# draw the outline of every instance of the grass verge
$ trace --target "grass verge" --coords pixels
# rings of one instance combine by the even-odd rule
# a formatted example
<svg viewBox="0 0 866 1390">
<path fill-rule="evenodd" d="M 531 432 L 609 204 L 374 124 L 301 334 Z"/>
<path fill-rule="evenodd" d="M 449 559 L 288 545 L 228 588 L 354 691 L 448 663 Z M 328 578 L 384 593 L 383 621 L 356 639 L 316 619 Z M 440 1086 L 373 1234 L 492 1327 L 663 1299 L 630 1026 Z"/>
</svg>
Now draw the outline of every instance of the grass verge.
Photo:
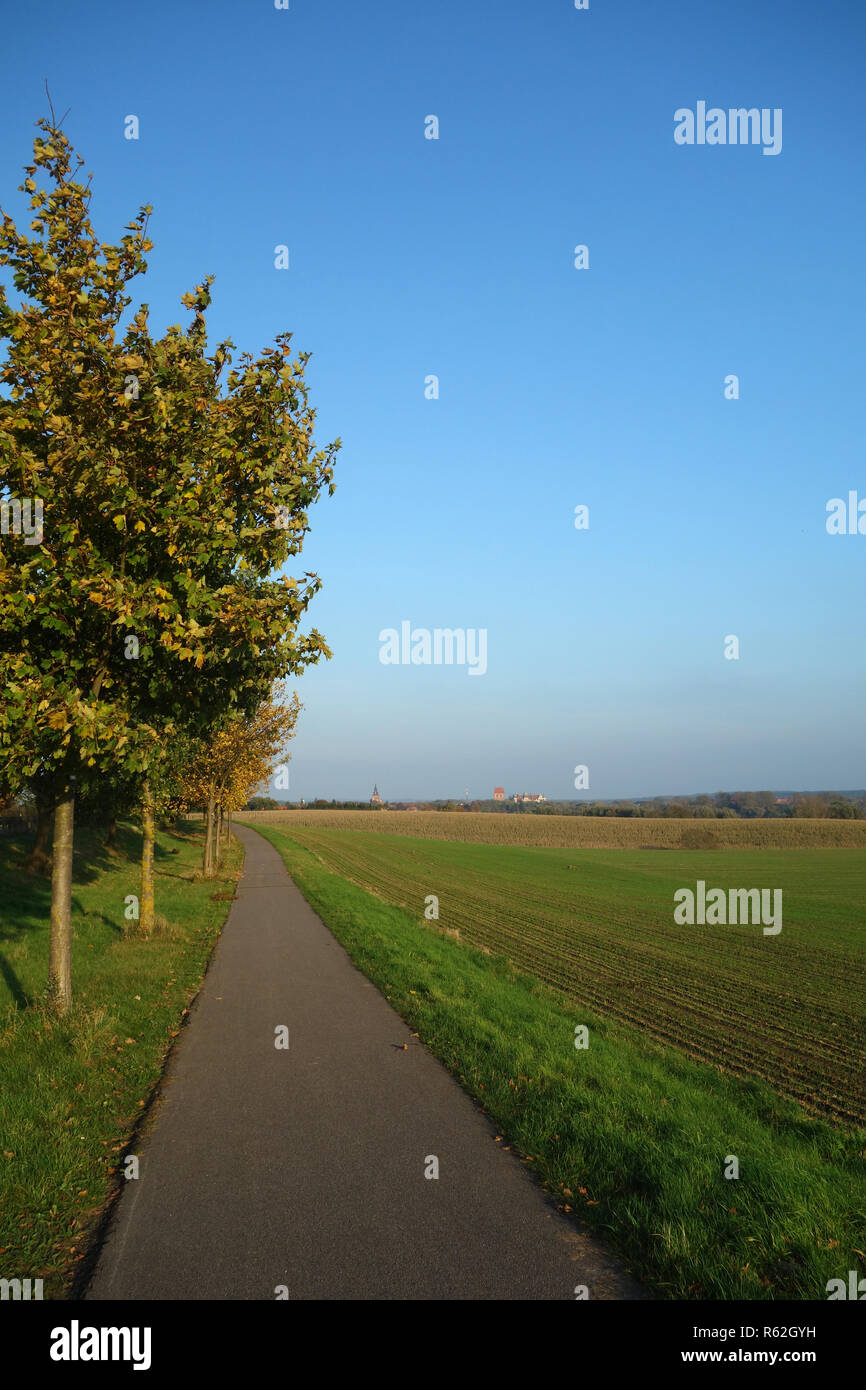
<svg viewBox="0 0 866 1390">
<path fill-rule="evenodd" d="M 28 843 L 0 843 L 0 1155 L 0 1278 L 43 1278 L 45 1298 L 65 1296 L 72 1287 L 107 1205 L 121 1188 L 124 1166 L 159 1081 L 168 1051 L 200 983 L 228 910 L 243 858 L 239 842 L 230 841 L 219 877 L 200 879 L 201 835 L 187 830 L 158 834 L 155 855 L 157 924 L 153 935 L 143 940 L 125 918 L 125 898 L 139 892 L 140 833 L 121 825 L 114 851 L 107 851 L 93 832 L 77 831 L 73 881 L 72 1010 L 62 1021 L 49 1016 L 40 1003 L 47 975 L 50 884 L 23 871 Z"/>
<path fill-rule="evenodd" d="M 827 1299 L 826 1281 L 866 1267 L 866 1131 L 836 1130 L 775 1095 L 766 1085 L 722 1074 L 574 1002 L 516 969 L 508 959 L 473 948 L 333 874 L 282 830 L 255 826 L 278 849 L 295 881 L 354 961 L 485 1110 L 563 1208 L 603 1236 L 659 1297 L 682 1299 Z M 589 1048 L 575 1049 L 575 1026 L 589 1028 Z M 740 1176 L 725 1178 L 735 1156 Z"/>
</svg>

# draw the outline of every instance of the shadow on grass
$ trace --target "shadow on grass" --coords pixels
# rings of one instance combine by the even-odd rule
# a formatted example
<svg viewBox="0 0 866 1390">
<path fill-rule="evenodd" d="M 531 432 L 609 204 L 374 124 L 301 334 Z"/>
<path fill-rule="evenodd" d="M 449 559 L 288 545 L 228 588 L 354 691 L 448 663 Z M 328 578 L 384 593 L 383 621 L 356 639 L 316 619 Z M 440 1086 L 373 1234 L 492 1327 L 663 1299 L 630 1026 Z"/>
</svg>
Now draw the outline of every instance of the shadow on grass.
<svg viewBox="0 0 866 1390">
<path fill-rule="evenodd" d="M 0 953 L 0 972 L 12 997 L 16 1010 L 22 1010 L 28 1008 L 34 1001 L 24 989 L 15 971 L 5 956 Z"/>
<path fill-rule="evenodd" d="M 51 878 L 29 871 L 28 862 L 36 838 L 31 832 L 0 839 L 0 943 L 19 941 L 29 932 L 45 929 L 50 918 L 51 896 Z M 142 832 L 128 822 L 117 825 L 113 845 L 106 844 L 104 826 L 80 824 L 74 829 L 73 884 L 76 889 L 93 883 L 106 873 L 130 870 L 130 892 L 139 892 L 136 884 L 141 858 Z M 177 871 L 169 868 L 177 858 L 177 851 L 160 844 L 159 834 L 169 834 L 191 845 L 198 839 L 197 829 L 186 822 L 160 826 L 154 848 L 155 874 L 160 877 L 190 878 L 193 870 Z M 7 957 L 0 955 L 0 972 L 18 1009 L 32 1004 Z M 108 927 L 119 936 L 124 935 L 124 927 L 108 913 L 91 907 L 87 913 L 80 899 L 73 892 L 72 907 L 74 916 L 85 916 Z"/>
<path fill-rule="evenodd" d="M 103 924 L 120 937 L 126 937 L 126 932 L 123 926 L 105 912 L 91 909 L 87 912 L 82 903 L 73 896 L 72 903 L 73 914 L 78 914 L 85 924 Z"/>
<path fill-rule="evenodd" d="M 37 927 L 49 917 L 51 890 L 49 880 L 29 873 L 25 865 L 33 842 L 33 836 L 23 836 L 0 843 L 0 883 L 2 890 L 0 913 L 0 941 L 18 940 L 25 931 Z"/>
</svg>

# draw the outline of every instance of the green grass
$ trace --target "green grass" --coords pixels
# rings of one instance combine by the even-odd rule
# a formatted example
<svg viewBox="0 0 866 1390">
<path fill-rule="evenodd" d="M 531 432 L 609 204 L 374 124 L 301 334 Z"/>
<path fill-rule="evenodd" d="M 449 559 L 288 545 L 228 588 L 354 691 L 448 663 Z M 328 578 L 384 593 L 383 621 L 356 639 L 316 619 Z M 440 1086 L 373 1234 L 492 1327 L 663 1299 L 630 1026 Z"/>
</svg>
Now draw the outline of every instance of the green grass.
<svg viewBox="0 0 866 1390">
<path fill-rule="evenodd" d="M 500 1126 L 504 1143 L 512 1145 L 563 1205 L 597 1231 L 660 1297 L 706 1299 L 826 1299 L 826 1281 L 866 1267 L 866 1131 L 837 1128 L 809 1116 L 760 1081 L 743 1079 L 696 1061 L 641 1030 L 578 1002 L 521 970 L 504 953 L 492 954 L 446 934 L 447 921 L 423 923 L 423 902 L 413 912 L 387 903 L 333 872 L 285 831 L 262 826 L 305 895 L 363 971 Z M 575 1025 L 589 1027 L 589 1049 L 574 1049 Z M 728 1154 L 739 1158 L 739 1179 L 723 1177 Z M 520 904 L 528 921 L 536 904 L 525 884 Z M 701 871 L 693 867 L 682 882 L 692 884 Z M 812 1021 L 804 1015 L 801 1026 L 807 1035 Z M 370 846 L 376 836 L 357 836 Z"/>
<path fill-rule="evenodd" d="M 426 895 L 439 898 L 439 925 L 458 931 L 462 940 L 498 953 L 584 1005 L 636 1027 L 696 1058 L 748 1078 L 758 1077 L 818 1115 L 843 1125 L 866 1124 L 866 851 L 853 849 L 743 850 L 570 850 L 412 840 L 399 835 L 361 833 L 311 826 L 280 827 L 338 875 L 422 920 Z M 765 938 L 760 925 L 690 926 L 673 921 L 674 892 L 702 878 L 708 886 L 781 888 L 784 921 L 779 935 Z"/>
<path fill-rule="evenodd" d="M 0 842 L 0 1074 L 0 1277 L 43 1278 L 45 1298 L 67 1293 L 107 1203 L 119 1191 L 121 1159 L 130 1151 L 160 1076 L 166 1054 L 200 982 L 226 916 L 243 855 L 237 841 L 231 841 L 218 879 L 200 880 L 201 833 L 158 833 L 156 849 L 156 932 L 145 941 L 124 918 L 124 898 L 139 893 L 140 834 L 122 825 L 114 852 L 106 852 L 93 832 L 77 831 L 73 886 L 72 1010 L 61 1022 L 47 1015 L 41 1002 L 47 974 L 50 884 L 23 872 L 27 843 Z"/>
</svg>

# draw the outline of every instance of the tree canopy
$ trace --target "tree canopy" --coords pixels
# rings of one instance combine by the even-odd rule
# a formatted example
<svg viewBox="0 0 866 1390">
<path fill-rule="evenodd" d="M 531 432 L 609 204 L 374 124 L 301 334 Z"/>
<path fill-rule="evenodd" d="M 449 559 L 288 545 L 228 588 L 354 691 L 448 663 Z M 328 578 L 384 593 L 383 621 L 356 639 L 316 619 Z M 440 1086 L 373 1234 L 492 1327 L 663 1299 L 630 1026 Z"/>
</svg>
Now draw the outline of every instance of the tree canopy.
<svg viewBox="0 0 866 1390">
<path fill-rule="evenodd" d="M 208 351 L 206 313 L 211 301 L 211 275 L 181 297 L 190 321 L 153 336 L 146 302 L 127 318 L 130 282 L 147 271 L 149 206 L 142 206 L 117 243 L 98 240 L 90 218 L 91 183 L 78 175 L 83 163 L 54 117 L 40 121 L 22 191 L 29 195 L 31 222 L 27 232 L 4 210 L 0 227 L 0 266 L 11 270 L 12 290 L 0 282 L 0 342 L 6 350 L 0 371 L 0 500 L 41 505 L 42 535 L 4 535 L 0 551 L 0 672 L 6 697 L 0 713 L 0 791 L 36 785 L 70 816 L 74 787 L 94 778 L 141 778 L 143 800 L 151 807 L 168 739 L 207 740 L 234 717 L 250 719 L 267 700 L 275 683 L 331 653 L 321 633 L 299 629 L 321 580 L 309 571 L 294 578 L 279 572 L 303 548 L 310 508 L 323 492 L 334 492 L 333 467 L 340 440 L 317 450 L 305 374 L 309 354 L 291 355 L 291 333 L 281 334 L 257 356 L 243 352 L 233 366 L 234 343 L 227 339 Z M 62 852 L 71 853 L 71 819 Z"/>
</svg>

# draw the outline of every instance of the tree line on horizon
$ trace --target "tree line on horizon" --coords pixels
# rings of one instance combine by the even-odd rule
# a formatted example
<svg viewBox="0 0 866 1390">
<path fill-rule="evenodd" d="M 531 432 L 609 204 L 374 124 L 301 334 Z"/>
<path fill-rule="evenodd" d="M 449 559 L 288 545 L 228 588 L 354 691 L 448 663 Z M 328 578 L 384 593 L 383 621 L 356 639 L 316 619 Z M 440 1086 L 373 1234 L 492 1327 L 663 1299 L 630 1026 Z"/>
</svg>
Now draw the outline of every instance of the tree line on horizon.
<svg viewBox="0 0 866 1390">
<path fill-rule="evenodd" d="M 539 804 L 486 799 L 463 802 L 452 800 L 397 802 L 375 805 L 368 802 L 316 799 L 302 804 L 276 800 L 268 796 L 258 795 L 248 798 L 244 810 L 405 810 L 410 805 L 420 811 L 466 811 L 529 815 L 573 815 L 660 818 L 735 818 L 752 819 L 775 818 L 817 818 L 866 819 L 866 792 L 849 795 L 837 792 L 791 793 L 780 798 L 776 792 L 723 792 L 685 797 L 660 797 L 630 801 L 549 801 Z"/>
</svg>

